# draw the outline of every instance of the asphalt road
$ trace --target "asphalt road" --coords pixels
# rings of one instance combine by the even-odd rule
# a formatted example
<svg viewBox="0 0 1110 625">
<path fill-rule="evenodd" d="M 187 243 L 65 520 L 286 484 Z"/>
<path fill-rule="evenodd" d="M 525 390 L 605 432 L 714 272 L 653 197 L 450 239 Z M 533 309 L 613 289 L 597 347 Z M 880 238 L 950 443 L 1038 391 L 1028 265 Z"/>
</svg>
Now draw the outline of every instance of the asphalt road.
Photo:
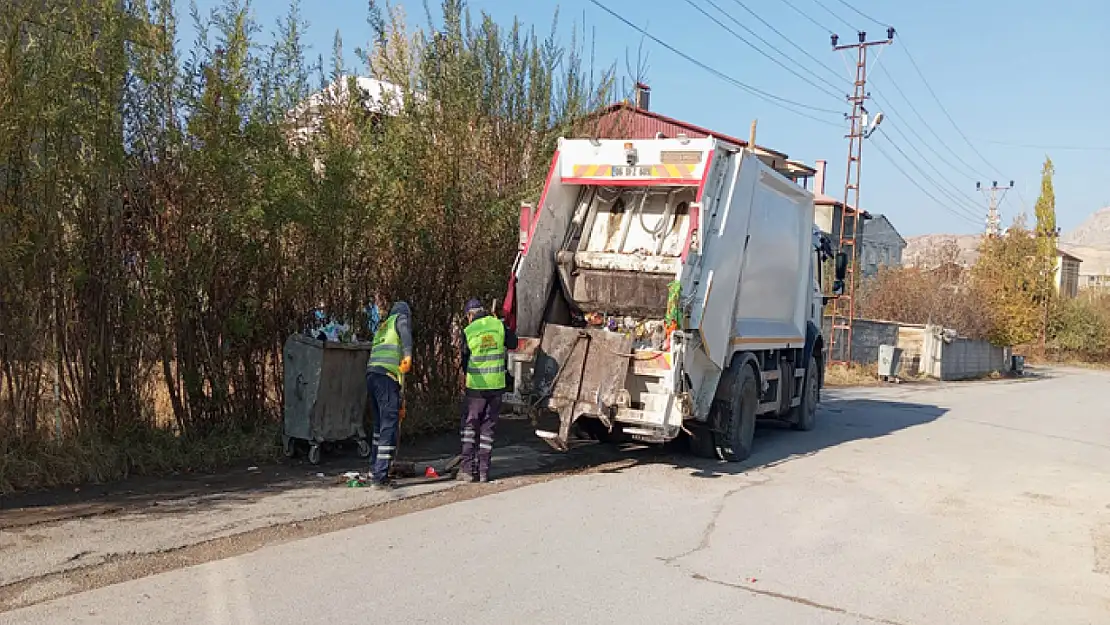
<svg viewBox="0 0 1110 625">
<path fill-rule="evenodd" d="M 0 616 L 1 624 L 98 623 L 117 625 L 172 623 L 259 625 L 366 622 L 411 623 L 696 623 L 1075 624 L 1110 622 L 1110 376 L 1095 372 L 1061 371 L 1039 380 L 830 392 L 814 433 L 760 430 L 756 456 L 742 467 L 695 462 L 681 457 L 643 463 L 615 472 L 569 477 L 268 548 L 244 555 L 86 592 Z"/>
</svg>

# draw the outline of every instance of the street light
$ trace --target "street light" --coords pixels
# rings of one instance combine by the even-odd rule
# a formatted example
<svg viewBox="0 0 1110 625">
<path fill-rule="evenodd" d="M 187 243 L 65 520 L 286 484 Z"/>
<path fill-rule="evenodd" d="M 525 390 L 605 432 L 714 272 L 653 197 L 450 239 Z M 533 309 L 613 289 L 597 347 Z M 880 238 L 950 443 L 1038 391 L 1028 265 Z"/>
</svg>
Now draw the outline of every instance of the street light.
<svg viewBox="0 0 1110 625">
<path fill-rule="evenodd" d="M 884 113 L 880 111 L 876 116 L 864 134 L 865 139 L 870 137 L 878 128 L 881 123 L 885 117 Z"/>
</svg>

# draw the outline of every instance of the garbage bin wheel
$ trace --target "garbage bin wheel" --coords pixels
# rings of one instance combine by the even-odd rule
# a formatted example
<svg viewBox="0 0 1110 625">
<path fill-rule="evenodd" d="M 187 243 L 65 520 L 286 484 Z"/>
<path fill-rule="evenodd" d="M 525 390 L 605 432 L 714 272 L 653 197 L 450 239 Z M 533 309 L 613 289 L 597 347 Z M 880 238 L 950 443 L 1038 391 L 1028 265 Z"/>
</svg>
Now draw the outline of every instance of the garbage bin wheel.
<svg viewBox="0 0 1110 625">
<path fill-rule="evenodd" d="M 319 444 L 311 444 L 308 454 L 308 458 L 309 462 L 313 465 L 319 464 L 321 457 L 321 450 Z"/>
<path fill-rule="evenodd" d="M 357 450 L 359 458 L 368 458 L 371 453 L 371 446 L 368 440 L 364 439 L 359 439 L 357 442 Z"/>
<path fill-rule="evenodd" d="M 283 435 L 282 440 L 284 457 L 289 458 L 293 458 L 296 452 L 295 441 L 294 439 L 288 436 Z"/>
</svg>

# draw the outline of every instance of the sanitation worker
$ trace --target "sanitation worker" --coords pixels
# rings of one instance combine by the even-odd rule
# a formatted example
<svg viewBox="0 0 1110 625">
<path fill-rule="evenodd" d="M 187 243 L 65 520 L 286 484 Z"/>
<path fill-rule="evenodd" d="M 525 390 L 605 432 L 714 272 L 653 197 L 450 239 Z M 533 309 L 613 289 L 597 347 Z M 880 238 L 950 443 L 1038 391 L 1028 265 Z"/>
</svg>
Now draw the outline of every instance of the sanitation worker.
<svg viewBox="0 0 1110 625">
<path fill-rule="evenodd" d="M 466 380 L 466 416 L 462 431 L 462 461 L 457 479 L 468 482 L 488 482 L 495 429 L 498 419 L 503 395 L 507 385 L 507 350 L 516 348 L 518 343 L 516 335 L 499 319 L 489 314 L 475 298 L 467 302 L 464 311 L 468 321 L 462 346 L 462 364 Z"/>
<path fill-rule="evenodd" d="M 371 472 L 372 487 L 378 489 L 391 489 L 393 485 L 389 476 L 397 445 L 403 397 L 404 376 L 411 370 L 412 360 L 411 315 L 407 302 L 400 301 L 393 304 L 388 317 L 379 326 L 374 336 L 371 353 L 367 366 L 366 375 L 368 392 L 375 409 L 375 418 L 372 435 Z"/>
</svg>

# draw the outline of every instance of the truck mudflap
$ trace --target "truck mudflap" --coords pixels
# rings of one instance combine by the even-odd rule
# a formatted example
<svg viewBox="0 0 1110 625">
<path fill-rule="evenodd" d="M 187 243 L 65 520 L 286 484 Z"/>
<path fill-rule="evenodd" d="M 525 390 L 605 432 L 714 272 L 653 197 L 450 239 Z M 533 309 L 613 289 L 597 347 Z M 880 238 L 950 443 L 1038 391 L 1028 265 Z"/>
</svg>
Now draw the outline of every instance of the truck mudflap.
<svg viewBox="0 0 1110 625">
<path fill-rule="evenodd" d="M 631 357 L 633 338 L 625 334 L 596 329 L 577 328 L 548 324 L 544 330 L 539 348 L 536 352 L 532 379 L 534 391 L 539 398 L 537 403 L 559 416 L 559 432 L 536 429 L 536 434 L 556 450 L 564 451 L 568 449 L 571 429 L 576 419 L 583 415 L 596 416 L 607 427 L 612 427 L 610 414 L 627 401 L 625 386 Z"/>
</svg>

